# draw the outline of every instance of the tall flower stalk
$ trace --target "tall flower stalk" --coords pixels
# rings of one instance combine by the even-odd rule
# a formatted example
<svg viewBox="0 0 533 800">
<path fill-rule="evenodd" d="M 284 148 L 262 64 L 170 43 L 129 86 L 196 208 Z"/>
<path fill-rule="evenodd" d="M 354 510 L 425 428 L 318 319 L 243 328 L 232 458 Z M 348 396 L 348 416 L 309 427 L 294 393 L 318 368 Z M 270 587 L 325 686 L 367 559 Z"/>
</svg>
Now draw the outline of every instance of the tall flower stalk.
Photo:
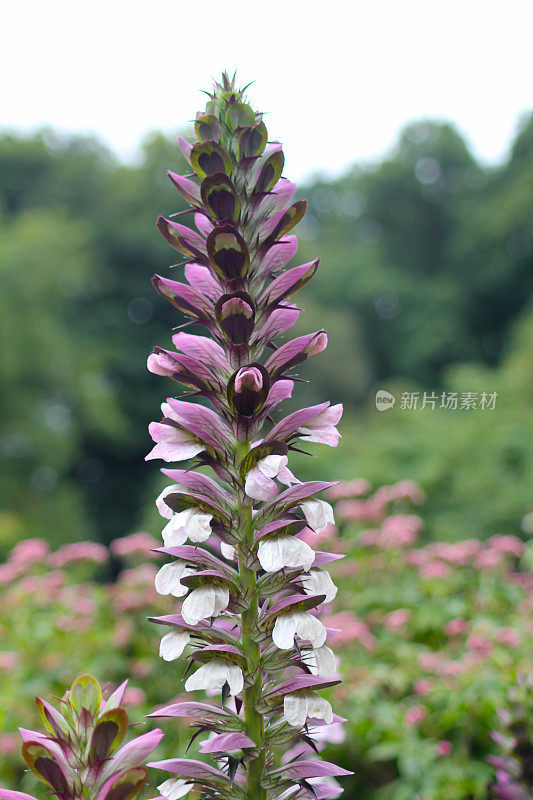
<svg viewBox="0 0 533 800">
<path fill-rule="evenodd" d="M 163 796 L 174 800 L 195 787 L 203 797 L 239 797 L 262 800 L 283 796 L 326 798 L 341 794 L 333 777 L 350 773 L 318 758 L 312 732 L 340 720 L 317 691 L 337 683 L 335 658 L 326 641 L 330 633 L 319 618 L 319 606 L 332 600 L 337 591 L 325 567 L 338 556 L 312 550 L 307 540 L 333 522 L 332 506 L 315 496 L 333 484 L 317 481 L 301 483 L 288 468 L 289 453 L 312 441 L 336 447 L 342 406 L 326 402 L 291 413 L 275 424 L 271 416 L 279 404 L 292 395 L 295 367 L 326 348 L 327 334 L 321 330 L 281 343 L 300 315 L 291 297 L 315 275 L 319 260 L 287 268 L 298 247 L 292 231 L 305 214 L 306 202 L 291 202 L 296 186 L 282 176 L 284 157 L 280 143 L 270 142 L 263 119 L 246 101 L 244 93 L 225 73 L 210 95 L 205 111 L 197 114 L 194 143 L 180 139 L 181 152 L 192 169 L 188 175 L 167 174 L 194 214 L 196 231 L 178 221 L 179 215 L 158 219 L 157 226 L 168 243 L 181 255 L 185 282 L 156 275 L 153 282 L 158 292 L 189 318 L 172 337 L 174 351 L 155 347 L 147 362 L 150 371 L 184 385 L 187 399 L 168 398 L 162 405 L 163 419 L 149 426 L 155 445 L 147 458 L 179 463 L 193 458 L 195 467 L 211 467 L 214 478 L 193 469 L 162 469 L 173 482 L 157 498 L 158 511 L 166 520 L 161 551 L 173 558 L 157 573 L 156 590 L 182 599 L 180 612 L 155 620 L 171 629 L 161 639 L 160 656 L 172 662 L 190 647 L 185 689 L 221 692 L 220 704 L 192 700 L 171 704 L 153 716 L 194 718 L 195 736 L 206 735 L 200 750 L 214 758 L 216 765 L 180 757 L 150 765 L 172 773 L 158 788 Z M 203 326 L 201 335 L 186 332 L 188 325 Z"/>
</svg>

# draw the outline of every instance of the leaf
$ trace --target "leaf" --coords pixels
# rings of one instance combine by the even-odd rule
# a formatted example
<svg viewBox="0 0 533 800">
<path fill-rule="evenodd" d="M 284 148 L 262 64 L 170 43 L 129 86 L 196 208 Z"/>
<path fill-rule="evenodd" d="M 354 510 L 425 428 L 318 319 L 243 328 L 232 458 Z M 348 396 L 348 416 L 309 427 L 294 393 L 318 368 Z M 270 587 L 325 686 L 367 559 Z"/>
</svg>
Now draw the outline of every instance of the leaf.
<svg viewBox="0 0 533 800">
<path fill-rule="evenodd" d="M 260 170 L 253 190 L 254 194 L 264 194 L 269 192 L 277 182 L 281 176 L 284 165 L 284 152 L 280 149 L 270 155 L 263 164 Z"/>
<path fill-rule="evenodd" d="M 72 706 L 79 714 L 84 707 L 95 716 L 99 713 L 102 701 L 102 692 L 98 681 L 90 675 L 81 675 L 73 683 L 70 690 L 70 701 Z"/>
<path fill-rule="evenodd" d="M 236 102 L 229 105 L 225 115 L 225 123 L 233 132 L 239 128 L 253 126 L 255 123 L 255 114 L 250 105 L 245 103 Z"/>
<path fill-rule="evenodd" d="M 215 115 L 208 114 L 204 114 L 197 117 L 195 124 L 195 131 L 198 138 L 202 142 L 210 140 L 215 141 L 219 140 L 221 131 L 219 121 Z"/>
<path fill-rule="evenodd" d="M 97 796 L 97 800 L 131 800 L 135 797 L 146 782 L 147 776 L 147 768 L 140 766 L 130 769 L 118 776 L 114 775 L 107 780 L 101 789 Z"/>
<path fill-rule="evenodd" d="M 22 756 L 29 769 L 43 782 L 49 786 L 60 795 L 69 793 L 69 784 L 65 775 L 62 769 L 55 759 L 52 750 L 37 742 L 28 741 L 23 743 L 22 750 Z"/>
<path fill-rule="evenodd" d="M 92 735 L 91 739 L 89 756 L 92 761 L 102 761 L 115 750 L 121 744 L 125 737 L 129 726 L 128 717 L 126 711 L 121 708 L 108 710 L 99 718 Z"/>
<path fill-rule="evenodd" d="M 193 146 L 190 156 L 191 164 L 199 177 L 204 178 L 220 173 L 224 173 L 229 176 L 232 171 L 232 165 L 231 160 L 227 152 L 215 141 L 204 141 Z"/>
</svg>

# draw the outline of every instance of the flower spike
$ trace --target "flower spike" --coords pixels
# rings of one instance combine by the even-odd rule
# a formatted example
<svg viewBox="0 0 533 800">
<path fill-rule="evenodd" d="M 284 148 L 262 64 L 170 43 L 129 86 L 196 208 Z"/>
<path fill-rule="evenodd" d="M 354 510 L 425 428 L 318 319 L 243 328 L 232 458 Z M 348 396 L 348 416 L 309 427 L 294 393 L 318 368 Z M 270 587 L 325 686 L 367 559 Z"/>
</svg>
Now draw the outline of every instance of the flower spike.
<svg viewBox="0 0 533 800">
<path fill-rule="evenodd" d="M 196 718 L 196 735 L 207 734 L 199 750 L 211 763 L 179 757 L 151 765 L 170 774 L 157 788 L 164 799 L 175 800 L 193 789 L 203 798 L 270 800 L 286 795 L 305 798 L 338 796 L 327 781 L 349 773 L 319 758 L 312 730 L 339 722 L 328 701 L 317 692 L 336 683 L 337 661 L 326 640 L 331 633 L 320 620 L 321 606 L 334 600 L 337 590 L 326 569 L 337 556 L 316 552 L 308 542 L 333 522 L 331 506 L 316 495 L 332 484 L 320 482 L 301 483 L 289 468 L 289 455 L 304 441 L 337 446 L 342 407 L 325 402 L 290 414 L 274 424 L 269 416 L 293 393 L 295 367 L 327 347 L 327 334 L 321 330 L 287 341 L 286 334 L 300 315 L 293 298 L 318 270 L 318 259 L 299 266 L 288 266 L 298 247 L 293 230 L 306 212 L 305 200 L 293 201 L 295 185 L 282 176 L 285 161 L 281 144 L 270 142 L 261 114 L 254 112 L 233 78 L 224 73 L 195 122 L 196 140 L 179 145 L 193 173 L 183 176 L 168 172 L 171 182 L 193 211 L 196 230 L 161 216 L 156 224 L 166 241 L 184 257 L 184 281 L 155 276 L 154 287 L 191 321 L 203 325 L 203 335 L 178 332 L 172 338 L 175 351 L 155 347 L 148 360 L 148 369 L 185 387 L 181 399 L 168 398 L 162 405 L 163 420 L 151 423 L 149 430 L 155 445 L 146 458 L 179 464 L 187 459 L 213 470 L 213 478 L 190 469 L 162 469 L 173 482 L 157 499 L 157 508 L 166 521 L 161 551 L 173 559 L 160 568 L 155 582 L 158 593 L 176 598 L 176 613 L 153 620 L 166 629 L 160 643 L 160 657 L 170 662 L 187 654 L 186 691 L 220 693 L 220 704 L 206 703 L 196 698 L 159 709 L 152 716 Z M 288 764 L 286 753 L 292 745 L 303 744 L 302 754 Z M 200 402 L 182 399 L 192 390 Z"/>
</svg>

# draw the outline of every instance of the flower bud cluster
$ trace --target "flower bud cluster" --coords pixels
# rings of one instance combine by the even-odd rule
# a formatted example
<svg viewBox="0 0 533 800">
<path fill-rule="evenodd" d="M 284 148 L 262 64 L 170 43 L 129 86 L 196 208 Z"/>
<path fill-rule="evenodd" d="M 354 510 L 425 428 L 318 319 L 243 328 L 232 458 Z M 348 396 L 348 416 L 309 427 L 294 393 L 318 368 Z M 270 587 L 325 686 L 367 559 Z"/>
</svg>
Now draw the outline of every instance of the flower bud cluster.
<svg viewBox="0 0 533 800">
<path fill-rule="evenodd" d="M 36 698 L 37 707 L 46 729 L 45 733 L 20 728 L 23 743 L 22 755 L 27 767 L 46 787 L 48 797 L 51 793 L 59 800 L 134 800 L 146 782 L 147 772 L 144 762 L 161 741 L 162 733 L 159 729 L 146 733 L 123 745 L 129 726 L 127 713 L 121 705 L 127 686 L 127 680 L 105 700 L 99 683 L 88 674 L 76 679 L 60 701 L 59 709 L 41 698 Z M 25 793 L 0 789 L 0 800 L 36 800 Z"/>
</svg>

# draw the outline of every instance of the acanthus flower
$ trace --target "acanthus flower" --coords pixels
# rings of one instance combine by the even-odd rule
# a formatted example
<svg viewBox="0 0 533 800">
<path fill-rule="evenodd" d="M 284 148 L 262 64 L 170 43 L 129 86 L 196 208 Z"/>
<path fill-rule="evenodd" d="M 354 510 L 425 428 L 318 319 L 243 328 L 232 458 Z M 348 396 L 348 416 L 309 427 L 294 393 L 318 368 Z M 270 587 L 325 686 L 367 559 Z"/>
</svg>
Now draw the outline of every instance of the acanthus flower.
<svg viewBox="0 0 533 800">
<path fill-rule="evenodd" d="M 161 730 L 157 729 L 139 736 L 123 744 L 129 725 L 127 713 L 121 706 L 127 687 L 127 680 L 105 699 L 99 683 L 88 674 L 78 677 L 61 699 L 58 708 L 40 698 L 36 698 L 36 705 L 46 728 L 45 733 L 21 728 L 23 758 L 29 770 L 46 786 L 47 794 L 52 794 L 59 800 L 116 800 L 120 798 L 135 799 L 145 784 L 148 774 L 144 762 L 161 741 L 163 735 Z M 27 794 L 0 788 L 0 799 L 5 800 L 36 800 Z"/>
<path fill-rule="evenodd" d="M 322 532 L 334 522 L 331 505 L 316 496 L 333 484 L 317 481 L 300 483 L 289 469 L 289 454 L 308 441 L 336 447 L 342 406 L 323 403 L 294 412 L 273 424 L 271 417 L 294 390 L 294 368 L 325 349 L 328 337 L 323 329 L 285 341 L 299 314 L 293 297 L 317 273 L 319 260 L 288 267 L 298 248 L 293 230 L 306 212 L 305 200 L 293 201 L 294 185 L 283 176 L 284 158 L 281 144 L 270 142 L 261 114 L 253 112 L 242 93 L 225 74 L 195 122 L 195 141 L 179 140 L 188 175 L 168 174 L 173 186 L 193 211 L 196 230 L 170 219 L 159 218 L 157 225 L 165 240 L 184 257 L 184 282 L 156 275 L 155 289 L 192 323 L 202 325 L 208 336 L 176 332 L 172 338 L 175 352 L 156 347 L 148 359 L 149 370 L 182 384 L 194 401 L 170 398 L 162 405 L 163 419 L 149 426 L 155 445 L 148 457 L 170 462 L 194 458 L 195 466 L 213 469 L 214 478 L 189 469 L 162 470 L 174 482 L 157 497 L 158 511 L 166 520 L 161 551 L 175 560 L 159 569 L 155 588 L 182 603 L 179 612 L 154 620 L 171 628 L 161 639 L 160 656 L 172 662 L 186 652 L 189 663 L 186 691 L 221 692 L 221 704 L 198 702 L 175 703 L 155 713 L 164 717 L 195 717 L 208 736 L 200 751 L 215 759 L 216 767 L 195 760 L 176 758 L 151 765 L 172 775 L 158 787 L 164 798 L 176 800 L 193 788 L 204 798 L 267 800 L 284 797 L 333 797 L 339 792 L 326 782 L 347 771 L 299 754 L 292 764 L 282 764 L 286 744 L 306 743 L 306 725 L 333 722 L 332 706 L 315 692 L 336 683 L 336 657 L 326 643 L 328 631 L 320 619 L 320 606 L 333 601 L 337 590 L 325 568 L 338 556 L 314 551 L 306 531 Z"/>
</svg>

